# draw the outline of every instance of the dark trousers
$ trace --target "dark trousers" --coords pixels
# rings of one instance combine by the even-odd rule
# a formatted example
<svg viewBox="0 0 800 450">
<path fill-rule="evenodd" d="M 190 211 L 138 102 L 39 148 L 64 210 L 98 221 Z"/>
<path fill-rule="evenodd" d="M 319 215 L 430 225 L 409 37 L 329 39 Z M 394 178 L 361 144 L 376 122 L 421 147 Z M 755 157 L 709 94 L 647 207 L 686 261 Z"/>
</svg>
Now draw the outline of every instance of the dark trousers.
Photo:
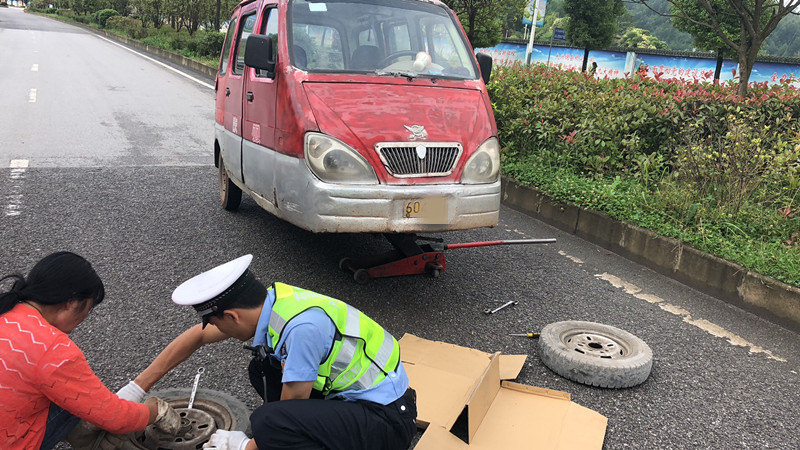
<svg viewBox="0 0 800 450">
<path fill-rule="evenodd" d="M 53 448 L 71 432 L 75 427 L 79 423 L 80 419 L 53 403 L 51 403 L 49 409 L 46 425 L 45 434 L 41 447 L 42 450 L 49 450 Z"/>
<path fill-rule="evenodd" d="M 323 400 L 321 392 L 313 391 L 310 399 L 279 401 L 282 384 L 280 370 L 267 364 L 262 365 L 254 360 L 250 364 L 249 371 L 251 383 L 263 399 L 265 390 L 264 375 L 266 379 L 266 403 L 254 411 L 250 417 L 253 435 L 259 450 L 284 449 L 380 450 L 407 450 L 416 433 L 416 394 L 410 387 L 401 398 L 387 405 L 364 401 Z"/>
</svg>

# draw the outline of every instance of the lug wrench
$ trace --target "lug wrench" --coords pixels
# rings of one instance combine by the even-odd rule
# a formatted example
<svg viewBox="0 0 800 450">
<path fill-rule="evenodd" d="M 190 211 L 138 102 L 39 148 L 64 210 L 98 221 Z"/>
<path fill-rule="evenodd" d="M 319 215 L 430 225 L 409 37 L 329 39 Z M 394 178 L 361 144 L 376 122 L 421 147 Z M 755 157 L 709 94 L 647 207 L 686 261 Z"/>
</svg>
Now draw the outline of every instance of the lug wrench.
<svg viewBox="0 0 800 450">
<path fill-rule="evenodd" d="M 486 314 L 493 314 L 504 308 L 505 308 L 509 306 L 518 304 L 518 301 L 509 301 L 494 309 L 488 308 L 484 310 L 485 315 Z"/>
<path fill-rule="evenodd" d="M 200 367 L 197 371 L 194 381 L 193 387 L 191 393 L 187 409 L 192 409 L 195 398 L 196 393 L 201 375 L 204 373 L 204 367 Z"/>
</svg>

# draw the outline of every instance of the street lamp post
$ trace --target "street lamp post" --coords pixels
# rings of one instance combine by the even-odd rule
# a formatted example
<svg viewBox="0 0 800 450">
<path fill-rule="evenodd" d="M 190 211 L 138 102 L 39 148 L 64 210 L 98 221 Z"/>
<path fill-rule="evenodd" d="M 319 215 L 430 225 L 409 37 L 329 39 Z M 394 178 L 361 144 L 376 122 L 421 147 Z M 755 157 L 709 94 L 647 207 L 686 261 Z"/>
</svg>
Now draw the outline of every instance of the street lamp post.
<svg viewBox="0 0 800 450">
<path fill-rule="evenodd" d="M 531 29 L 529 40 L 526 50 L 526 64 L 530 64 L 531 60 L 531 56 L 533 48 L 535 32 L 537 21 L 537 17 L 539 6 L 539 0 L 535 0 L 534 5 L 532 18 Z"/>
</svg>

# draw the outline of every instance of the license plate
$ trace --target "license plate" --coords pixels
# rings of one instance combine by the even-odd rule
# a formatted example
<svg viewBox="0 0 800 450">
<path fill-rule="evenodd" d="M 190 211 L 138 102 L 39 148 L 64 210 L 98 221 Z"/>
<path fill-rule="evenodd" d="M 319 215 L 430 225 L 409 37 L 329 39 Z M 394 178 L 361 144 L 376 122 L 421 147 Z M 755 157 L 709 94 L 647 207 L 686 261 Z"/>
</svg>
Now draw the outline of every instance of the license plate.
<svg viewBox="0 0 800 450">
<path fill-rule="evenodd" d="M 429 224 L 446 224 L 448 219 L 447 200 L 445 197 L 428 197 L 428 198 L 404 200 L 401 204 L 401 213 L 402 217 L 412 219 L 419 219 L 421 222 Z"/>
</svg>

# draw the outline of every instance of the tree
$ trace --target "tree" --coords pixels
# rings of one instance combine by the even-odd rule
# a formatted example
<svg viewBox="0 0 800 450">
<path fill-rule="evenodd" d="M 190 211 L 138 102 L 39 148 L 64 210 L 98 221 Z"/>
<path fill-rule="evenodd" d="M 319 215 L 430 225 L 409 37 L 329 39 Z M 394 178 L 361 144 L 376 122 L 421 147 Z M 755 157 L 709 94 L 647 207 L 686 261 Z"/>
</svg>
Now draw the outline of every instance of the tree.
<svg viewBox="0 0 800 450">
<path fill-rule="evenodd" d="M 219 31 L 221 23 L 220 21 L 221 11 L 221 0 L 216 0 L 215 3 L 215 13 L 213 23 L 213 27 L 214 31 Z"/>
<path fill-rule="evenodd" d="M 791 57 L 800 57 L 800 16 L 789 15 L 777 26 L 775 30 L 766 41 L 763 47 L 765 54 L 774 56 Z"/>
<path fill-rule="evenodd" d="M 500 43 L 503 37 L 503 16 L 497 12 L 502 11 L 507 2 L 503 0 L 443 0 L 445 4 L 455 12 L 464 28 L 468 38 L 473 47 L 490 47 Z"/>
<path fill-rule="evenodd" d="M 162 0 L 131 0 L 131 5 L 136 11 L 139 18 L 145 27 L 150 23 L 151 23 L 154 28 L 160 28 L 163 24 L 163 19 L 162 14 L 164 5 Z"/>
<path fill-rule="evenodd" d="M 640 28 L 632 27 L 627 29 L 618 42 L 621 47 L 655 49 L 665 49 L 668 45 L 656 37 L 651 35 L 649 31 Z"/>
<path fill-rule="evenodd" d="M 674 25 L 671 18 L 656 14 L 649 8 L 641 4 L 626 3 L 626 8 L 631 12 L 633 21 L 635 27 L 645 29 L 650 31 L 652 35 L 657 37 L 666 43 L 668 49 L 690 51 L 696 47 L 693 44 L 693 38 L 690 34 L 678 30 Z M 652 8 L 664 12 L 668 12 L 669 8 L 669 3 L 665 0 L 652 0 L 651 3 Z"/>
<path fill-rule="evenodd" d="M 503 24 L 503 36 L 506 37 L 514 30 L 522 29 L 522 21 L 523 13 L 527 4 L 527 0 L 507 0 L 502 2 L 500 6 L 502 8 Z"/>
<path fill-rule="evenodd" d="M 700 48 L 719 51 L 724 48 L 732 50 L 736 54 L 739 65 L 739 84 L 737 92 L 740 96 L 746 95 L 750 76 L 758 53 L 768 36 L 772 33 L 783 18 L 790 14 L 800 14 L 793 11 L 800 7 L 800 0 L 667 0 L 670 4 L 669 12 L 661 12 L 651 7 L 652 0 L 630 0 L 634 3 L 640 3 L 661 15 L 672 17 L 676 27 L 692 34 Z"/>
<path fill-rule="evenodd" d="M 564 9 L 570 18 L 566 28 L 567 39 L 570 44 L 584 49 L 584 56 L 582 71 L 586 71 L 589 49 L 601 49 L 609 46 L 614 40 L 619 28 L 617 20 L 624 12 L 624 7 L 621 0 L 564 0 Z"/>
</svg>

